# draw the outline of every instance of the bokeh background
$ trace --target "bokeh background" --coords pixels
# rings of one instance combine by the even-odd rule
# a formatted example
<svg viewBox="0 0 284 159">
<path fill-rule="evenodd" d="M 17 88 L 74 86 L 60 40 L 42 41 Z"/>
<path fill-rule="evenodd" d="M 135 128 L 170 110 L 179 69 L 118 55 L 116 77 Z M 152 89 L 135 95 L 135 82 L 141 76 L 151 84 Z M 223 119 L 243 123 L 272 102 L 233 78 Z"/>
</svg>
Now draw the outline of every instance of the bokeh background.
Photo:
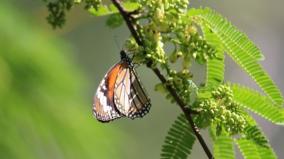
<svg viewBox="0 0 284 159">
<path fill-rule="evenodd" d="M 23 159 L 76 159 L 80 158 L 85 159 L 152 159 L 159 158 L 161 145 L 170 125 L 180 112 L 177 106 L 170 104 L 158 93 L 153 91 L 154 85 L 159 82 L 152 72 L 143 67 L 138 68 L 138 72 L 152 100 L 152 108 L 150 113 L 142 119 L 133 120 L 123 119 L 107 124 L 98 123 L 93 117 L 91 112 L 93 95 L 100 81 L 109 67 L 119 60 L 119 51 L 129 34 L 125 26 L 112 30 L 105 26 L 106 17 L 93 17 L 78 6 L 68 14 L 66 26 L 62 29 L 52 30 L 45 20 L 47 11 L 42 1 L 26 0 L 0 0 L 0 159 L 12 159 L 16 158 Z M 267 59 L 261 63 L 284 93 L 284 65 L 283 61 L 284 57 L 284 21 L 283 0 L 213 0 L 192 0 L 191 6 L 208 6 L 220 12 L 252 39 L 264 53 Z M 283 136 L 284 127 L 276 126 L 256 116 L 257 120 L 270 140 L 279 158 L 284 158 L 284 140 Z M 250 78 L 227 57 L 226 79 L 259 89 Z M 206 158 L 198 143 L 196 143 L 191 158 L 201 159 Z M 200 81 L 204 78 L 204 69 L 196 66 L 194 70 L 196 74 L 195 80 Z M 203 131 L 204 136 L 207 137 L 207 132 Z"/>
</svg>

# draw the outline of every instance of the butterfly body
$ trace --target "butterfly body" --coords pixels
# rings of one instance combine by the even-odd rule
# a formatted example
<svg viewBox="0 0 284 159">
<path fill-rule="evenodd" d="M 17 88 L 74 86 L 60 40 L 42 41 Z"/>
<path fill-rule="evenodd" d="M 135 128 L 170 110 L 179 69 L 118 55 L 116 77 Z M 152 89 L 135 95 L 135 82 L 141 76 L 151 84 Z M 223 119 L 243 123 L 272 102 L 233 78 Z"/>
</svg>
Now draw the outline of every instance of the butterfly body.
<svg viewBox="0 0 284 159">
<path fill-rule="evenodd" d="M 94 98 L 93 111 L 94 114 L 97 119 L 102 122 L 107 122 L 125 116 L 134 119 L 138 117 L 142 117 L 149 112 L 150 106 L 151 108 L 150 100 L 147 95 L 138 78 L 135 70 L 130 58 L 126 54 L 123 50 L 121 53 L 121 61 L 115 65 L 108 71 L 98 87 L 96 94 Z"/>
</svg>

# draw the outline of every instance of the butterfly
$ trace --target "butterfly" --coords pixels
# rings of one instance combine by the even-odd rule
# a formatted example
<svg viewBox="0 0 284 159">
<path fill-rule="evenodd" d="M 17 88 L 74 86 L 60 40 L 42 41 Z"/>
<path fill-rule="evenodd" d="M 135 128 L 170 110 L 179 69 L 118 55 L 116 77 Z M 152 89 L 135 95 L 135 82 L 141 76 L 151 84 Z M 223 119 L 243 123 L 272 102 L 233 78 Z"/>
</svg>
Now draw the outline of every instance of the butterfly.
<svg viewBox="0 0 284 159">
<path fill-rule="evenodd" d="M 108 71 L 99 85 L 99 86 L 94 97 L 93 109 L 93 113 L 97 120 L 103 122 L 108 122 L 121 117 L 127 117 L 133 119 L 139 117 L 141 118 L 149 112 L 151 106 L 149 98 L 140 82 L 131 59 L 127 55 L 125 51 L 120 52 L 121 57 L 121 61 L 116 64 Z"/>
</svg>

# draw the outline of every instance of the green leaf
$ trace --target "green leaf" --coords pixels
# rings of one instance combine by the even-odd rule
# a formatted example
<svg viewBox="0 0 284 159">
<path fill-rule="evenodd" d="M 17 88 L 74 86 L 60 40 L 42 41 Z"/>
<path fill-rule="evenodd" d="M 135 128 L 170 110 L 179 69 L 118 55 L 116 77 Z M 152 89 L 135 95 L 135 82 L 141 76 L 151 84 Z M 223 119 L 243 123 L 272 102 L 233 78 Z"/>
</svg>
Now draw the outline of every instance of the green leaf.
<svg viewBox="0 0 284 159">
<path fill-rule="evenodd" d="M 91 7 L 88 9 L 89 13 L 90 13 L 95 16 L 104 16 L 114 14 L 119 12 L 116 7 L 112 4 L 110 5 L 100 5 L 97 10 L 93 7 Z M 129 2 L 123 2 L 122 5 L 126 11 L 131 12 L 136 10 L 140 7 L 139 3 Z"/>
<path fill-rule="evenodd" d="M 254 61 L 253 60 L 250 56 L 246 56 L 240 52 L 235 52 L 229 48 L 233 47 L 237 47 L 234 45 L 230 45 L 232 46 L 227 46 L 228 51 L 229 55 L 233 58 L 233 60 L 241 66 L 241 68 L 245 70 L 254 80 L 267 95 L 271 98 L 273 102 L 278 105 L 282 105 L 283 103 L 283 98 L 282 94 L 275 84 L 269 76 L 263 69 L 260 65 Z"/>
<path fill-rule="evenodd" d="M 252 141 L 251 140 L 243 139 L 238 139 L 236 142 L 241 152 L 245 159 L 277 159 L 276 155 L 275 154 L 271 148 L 267 147 L 263 147 L 259 146 Z"/>
<path fill-rule="evenodd" d="M 90 13 L 95 16 L 103 16 L 111 14 L 116 13 L 119 11 L 117 10 L 110 10 L 107 6 L 103 5 L 99 6 L 98 9 L 93 8 L 95 7 L 91 7 L 88 9 L 89 13 Z"/>
<path fill-rule="evenodd" d="M 209 133 L 213 141 L 213 155 L 215 159 L 234 159 L 235 154 L 234 153 L 233 141 L 232 137 L 231 137 L 226 133 L 221 131 L 220 135 L 217 135 L 217 128 L 216 124 L 212 123 L 209 129 Z"/>
<path fill-rule="evenodd" d="M 123 6 L 126 10 L 130 12 L 133 11 L 137 10 L 140 6 L 140 4 L 139 3 L 131 2 L 123 2 Z"/>
<path fill-rule="evenodd" d="M 253 118 L 247 115 L 248 125 L 245 129 L 244 135 L 239 139 L 235 140 L 239 148 L 245 159 L 275 159 L 277 158 L 275 154 L 268 141 L 262 132 L 258 127 L 257 124 Z"/>
<path fill-rule="evenodd" d="M 224 18 L 216 12 L 209 9 L 191 9 L 188 14 L 188 15 L 198 23 L 202 25 L 203 23 L 213 31 L 219 38 L 222 42 L 225 47 L 225 49 L 235 62 L 239 64 L 256 82 L 269 97 L 278 105 L 282 105 L 284 100 L 282 95 L 280 91 L 269 76 L 257 62 L 259 60 L 263 57 L 259 49 L 249 40 L 247 36 L 239 31 Z"/>
<path fill-rule="evenodd" d="M 170 129 L 167 136 L 166 137 L 164 143 L 162 147 L 161 158 L 164 159 L 174 159 L 172 158 L 186 159 L 191 152 L 193 144 L 194 144 L 195 138 L 191 131 L 190 127 L 189 127 L 184 115 L 180 115 L 174 123 Z"/>
<path fill-rule="evenodd" d="M 284 112 L 283 114 L 284 109 L 276 105 L 267 97 L 260 94 L 256 91 L 246 87 L 235 84 L 233 84 L 232 87 L 233 92 L 234 96 L 234 100 L 239 103 L 245 108 L 255 113 L 272 122 L 276 124 L 283 125 L 284 123 Z"/>
<path fill-rule="evenodd" d="M 109 26 L 111 28 L 116 28 L 122 25 L 123 23 L 123 17 L 119 14 L 111 14 L 107 20 L 106 22 L 107 26 Z"/>
<path fill-rule="evenodd" d="M 245 128 L 244 132 L 245 130 L 245 138 L 252 141 L 256 144 L 263 147 L 269 147 L 268 145 L 268 141 L 262 133 L 261 131 L 256 124 L 252 124 L 254 125 L 249 125 Z"/>
<path fill-rule="evenodd" d="M 234 159 L 235 157 L 233 145 L 233 141 L 231 137 L 223 135 L 221 135 L 216 137 L 216 140 L 214 140 L 214 144 L 213 148 L 214 154 L 215 159 Z"/>
<path fill-rule="evenodd" d="M 220 41 L 220 40 L 206 25 L 202 25 L 202 29 L 206 40 L 210 45 L 214 46 L 217 52 L 217 54 L 216 52 L 217 57 L 212 59 L 209 59 L 207 63 L 207 72 L 206 85 L 210 87 L 212 87 L 217 86 L 223 82 L 224 78 L 224 73 L 225 69 L 224 64 L 224 47 Z"/>
<path fill-rule="evenodd" d="M 253 59 L 258 60 L 262 60 L 265 58 L 264 57 L 259 49 L 255 45 L 245 34 L 241 32 L 234 26 L 219 14 L 212 10 L 208 8 L 204 9 L 190 9 L 188 13 L 189 16 L 191 16 L 199 18 L 206 23 L 207 23 L 210 29 L 219 36 L 221 40 L 224 40 L 224 38 L 235 43 L 238 44 L 238 49 L 239 49 L 245 54 L 250 55 Z"/>
</svg>

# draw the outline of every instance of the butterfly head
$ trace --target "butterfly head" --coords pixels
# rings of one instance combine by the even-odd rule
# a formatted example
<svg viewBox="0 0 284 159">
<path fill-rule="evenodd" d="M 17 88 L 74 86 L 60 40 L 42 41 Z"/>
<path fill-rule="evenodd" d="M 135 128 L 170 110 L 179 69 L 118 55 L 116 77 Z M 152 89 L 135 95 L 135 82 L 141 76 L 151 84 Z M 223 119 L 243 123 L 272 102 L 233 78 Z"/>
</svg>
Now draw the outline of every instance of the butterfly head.
<svg viewBox="0 0 284 159">
<path fill-rule="evenodd" d="M 120 53 L 121 59 L 123 61 L 127 62 L 128 64 L 128 65 L 132 66 L 132 60 L 131 59 L 123 49 Z"/>
</svg>

